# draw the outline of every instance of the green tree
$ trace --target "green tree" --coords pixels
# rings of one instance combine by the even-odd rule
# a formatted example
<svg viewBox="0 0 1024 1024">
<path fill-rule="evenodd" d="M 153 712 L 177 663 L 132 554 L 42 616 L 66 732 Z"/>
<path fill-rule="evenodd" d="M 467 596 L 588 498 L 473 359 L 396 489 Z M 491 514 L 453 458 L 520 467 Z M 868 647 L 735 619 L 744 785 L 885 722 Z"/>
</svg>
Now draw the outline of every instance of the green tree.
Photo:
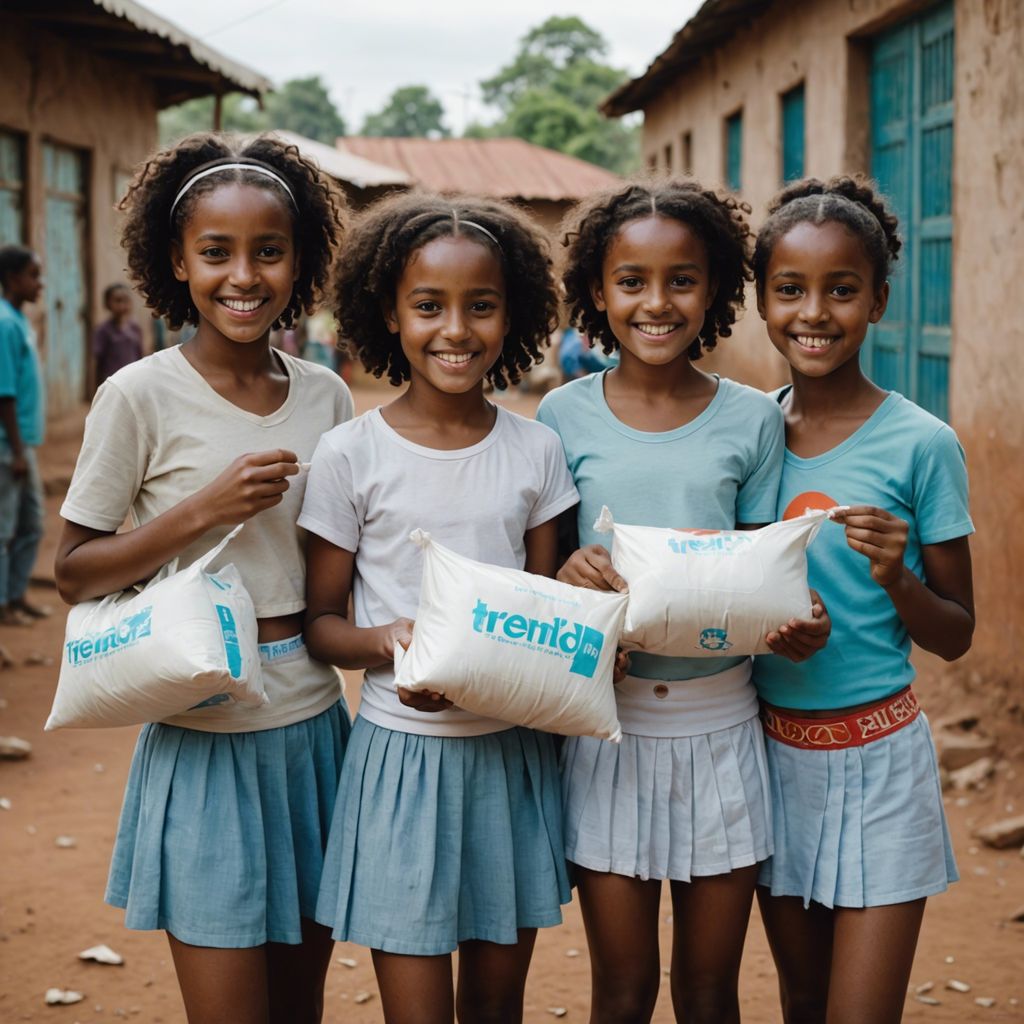
<svg viewBox="0 0 1024 1024">
<path fill-rule="evenodd" d="M 440 101 L 424 85 L 410 85 L 395 89 L 383 109 L 366 117 L 362 130 L 363 135 L 382 137 L 448 137 L 450 132 L 443 122 L 444 109 Z"/>
<path fill-rule="evenodd" d="M 346 130 L 345 123 L 332 102 L 325 86 L 319 75 L 293 79 L 284 83 L 280 89 L 267 95 L 265 102 L 264 120 L 266 128 L 288 130 L 333 146 L 337 137 L 344 135 Z"/>
<path fill-rule="evenodd" d="M 345 124 L 332 102 L 319 75 L 285 82 L 280 89 L 267 95 L 262 110 L 254 98 L 237 92 L 222 97 L 222 130 L 246 133 L 277 129 L 289 130 L 332 146 L 338 136 L 345 134 Z M 212 95 L 188 101 L 160 112 L 158 120 L 161 144 L 168 144 L 193 132 L 213 129 L 215 101 Z"/>
<path fill-rule="evenodd" d="M 620 173 L 634 169 L 638 160 L 638 132 L 635 126 L 603 118 L 597 105 L 626 78 L 626 73 L 601 61 L 608 49 L 604 38 L 579 18 L 555 16 L 530 30 L 520 41 L 519 51 L 510 63 L 480 85 L 484 100 L 501 111 L 502 117 L 493 125 L 472 124 L 465 130 L 468 137 L 511 135 L 576 156 Z"/>
</svg>

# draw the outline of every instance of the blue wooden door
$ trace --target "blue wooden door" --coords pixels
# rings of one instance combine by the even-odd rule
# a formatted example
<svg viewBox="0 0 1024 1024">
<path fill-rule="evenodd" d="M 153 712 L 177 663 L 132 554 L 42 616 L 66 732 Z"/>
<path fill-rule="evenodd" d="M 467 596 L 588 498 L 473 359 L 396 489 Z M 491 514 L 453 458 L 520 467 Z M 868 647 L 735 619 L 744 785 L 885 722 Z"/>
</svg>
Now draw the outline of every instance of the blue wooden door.
<svg viewBox="0 0 1024 1024">
<path fill-rule="evenodd" d="M 85 398 L 88 336 L 87 290 L 85 265 L 87 236 L 86 205 L 87 183 L 85 154 L 72 148 L 46 143 L 43 148 L 44 167 L 46 234 L 44 299 L 46 303 L 45 342 L 43 348 L 48 405 L 51 414 L 57 416 L 70 411 Z"/>
<path fill-rule="evenodd" d="M 24 191 L 25 166 L 23 137 L 10 132 L 0 130 L 0 246 L 10 244 L 22 244 L 25 239 Z"/>
<path fill-rule="evenodd" d="M 805 89 L 802 83 L 781 96 L 782 148 L 782 179 L 784 183 L 800 179 L 805 173 Z"/>
<path fill-rule="evenodd" d="M 883 322 L 873 329 L 865 351 L 866 369 L 880 386 L 898 390 L 942 418 L 948 418 L 948 404 L 952 271 L 952 190 L 954 58 L 954 10 L 950 0 L 877 37 L 871 51 L 871 172 L 895 207 L 900 220 L 904 246 L 891 282 L 890 304 Z"/>
</svg>

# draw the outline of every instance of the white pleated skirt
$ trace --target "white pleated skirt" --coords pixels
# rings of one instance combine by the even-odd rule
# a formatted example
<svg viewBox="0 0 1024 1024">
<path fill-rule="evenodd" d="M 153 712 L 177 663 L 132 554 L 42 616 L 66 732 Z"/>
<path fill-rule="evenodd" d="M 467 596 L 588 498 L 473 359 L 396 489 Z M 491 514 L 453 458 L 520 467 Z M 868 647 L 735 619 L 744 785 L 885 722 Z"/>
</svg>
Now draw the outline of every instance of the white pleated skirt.
<svg viewBox="0 0 1024 1024">
<path fill-rule="evenodd" d="M 620 745 L 587 737 L 567 738 L 562 752 L 564 821 L 567 860 L 588 869 L 644 879 L 690 881 L 692 877 L 722 874 L 766 860 L 772 852 L 771 800 L 763 735 L 757 715 L 719 731 L 684 737 L 655 737 L 624 733 Z"/>
</svg>

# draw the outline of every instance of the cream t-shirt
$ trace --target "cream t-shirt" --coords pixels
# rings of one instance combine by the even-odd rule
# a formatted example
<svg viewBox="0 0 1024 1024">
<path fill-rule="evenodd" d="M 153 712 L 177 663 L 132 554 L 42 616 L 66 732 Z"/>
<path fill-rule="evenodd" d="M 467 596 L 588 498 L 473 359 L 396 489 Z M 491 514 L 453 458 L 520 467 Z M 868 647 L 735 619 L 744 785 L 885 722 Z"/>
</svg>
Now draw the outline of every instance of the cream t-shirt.
<svg viewBox="0 0 1024 1024">
<path fill-rule="evenodd" d="M 347 387 L 331 370 L 276 351 L 289 379 L 289 393 L 280 408 L 265 417 L 245 411 L 219 395 L 176 347 L 155 353 L 114 373 L 98 390 L 88 417 L 81 452 L 61 514 L 64 519 L 93 529 L 114 532 L 129 518 L 133 526 L 144 525 L 207 485 L 240 455 L 279 448 L 291 450 L 307 464 L 322 434 L 353 416 L 353 402 Z M 306 472 L 293 477 L 281 503 L 253 517 L 221 557 L 238 568 L 260 618 L 291 614 L 305 609 L 304 533 L 296 526 L 305 490 Z M 219 731 L 241 731 L 277 727 L 315 715 L 339 698 L 338 679 L 331 670 L 316 673 L 314 692 L 303 686 L 290 686 L 285 694 L 268 694 L 272 704 L 256 711 L 231 704 L 199 709 L 174 719 L 174 724 Z M 232 526 L 214 527 L 178 555 L 178 568 L 185 568 L 219 542 Z"/>
</svg>

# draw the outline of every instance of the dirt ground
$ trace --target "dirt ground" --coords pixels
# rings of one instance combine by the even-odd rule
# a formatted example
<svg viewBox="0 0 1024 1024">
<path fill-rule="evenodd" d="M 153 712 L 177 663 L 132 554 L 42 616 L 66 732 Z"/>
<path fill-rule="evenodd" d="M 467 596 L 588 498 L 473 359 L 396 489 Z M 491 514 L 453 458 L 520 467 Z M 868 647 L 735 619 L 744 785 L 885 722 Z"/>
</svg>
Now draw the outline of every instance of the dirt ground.
<svg viewBox="0 0 1024 1024">
<path fill-rule="evenodd" d="M 103 905 L 102 896 L 124 782 L 136 734 L 136 729 L 42 732 L 56 680 L 64 617 L 55 591 L 44 582 L 33 587 L 32 598 L 55 607 L 55 617 L 30 629 L 0 629 L 0 639 L 17 665 L 0 673 L 0 735 L 14 735 L 32 742 L 32 757 L 0 766 L 0 962 L 0 1024 L 28 1020 L 89 1024 L 131 1019 L 158 1024 L 184 1024 L 185 1019 L 165 939 L 161 934 L 125 931 L 119 911 Z M 946 803 L 963 880 L 928 906 L 912 977 L 913 986 L 935 983 L 929 993 L 940 1005 L 927 1005 L 908 994 L 905 1020 L 944 1022 L 1024 1020 L 1024 925 L 1009 920 L 1024 904 L 1024 860 L 1016 848 L 995 852 L 971 838 L 975 827 L 1024 809 L 1024 734 L 1017 709 L 1001 706 L 994 722 L 984 724 L 1001 740 L 996 774 L 981 792 L 949 793 Z M 527 989 L 526 1021 L 554 1020 L 553 1008 L 566 1008 L 565 1021 L 586 1021 L 589 998 L 589 965 L 578 905 L 565 908 L 565 925 L 540 933 Z M 382 1018 L 368 950 L 339 944 L 327 979 L 326 1022 L 369 1024 Z M 740 986 L 743 1020 L 751 1024 L 779 1021 L 776 975 L 756 909 L 750 924 Z M 57 425 L 43 454 L 45 475 L 55 493 L 69 476 L 78 446 L 80 419 Z M 959 710 L 964 701 L 954 684 L 938 678 L 925 661 L 918 696 L 933 718 Z M 41 581 L 50 576 L 61 494 L 50 495 L 48 533 L 37 571 Z M 122 967 L 81 962 L 77 953 L 100 943 L 108 944 L 126 959 Z M 46 1006 L 43 995 L 50 986 L 78 990 L 86 998 L 74 1006 Z M 670 910 L 666 899 L 662 923 L 663 963 L 669 963 Z M 654 1019 L 661 1024 L 673 1020 L 666 983 Z M 363 389 L 356 394 L 362 409 L 385 400 L 381 391 Z M 536 401 L 516 396 L 504 404 L 529 413 Z M 347 683 L 350 704 L 358 704 L 358 677 L 352 674 Z M 951 978 L 970 984 L 968 994 L 945 988 Z M 977 996 L 996 1000 L 990 1009 L 975 1004 Z M 57 837 L 73 837 L 74 846 L 57 846 Z M 973 680 L 972 691 L 985 691 L 979 680 Z"/>
</svg>

